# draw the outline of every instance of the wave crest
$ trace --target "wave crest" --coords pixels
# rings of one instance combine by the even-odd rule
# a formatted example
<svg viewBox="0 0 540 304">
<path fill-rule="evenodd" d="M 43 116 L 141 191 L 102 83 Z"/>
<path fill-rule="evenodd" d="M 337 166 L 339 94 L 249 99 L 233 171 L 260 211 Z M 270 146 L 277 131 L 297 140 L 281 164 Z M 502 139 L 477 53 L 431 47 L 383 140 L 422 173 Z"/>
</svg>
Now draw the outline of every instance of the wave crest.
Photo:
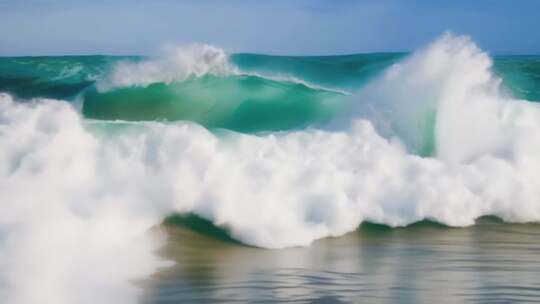
<svg viewBox="0 0 540 304">
<path fill-rule="evenodd" d="M 540 109 L 538 105 L 500 95 L 496 78 L 490 71 L 490 59 L 468 39 L 448 35 L 391 70 L 363 93 L 375 114 L 355 110 L 349 128 L 338 131 L 306 130 L 254 136 L 228 132 L 217 136 L 195 123 L 115 123 L 86 121 L 66 102 L 42 100 L 34 104 L 16 104 L 7 96 L 0 96 L 0 195 L 1 206 L 0 221 L 0 282 L 7 282 L 9 296 L 31 302 L 50 300 L 55 303 L 94 302 L 105 282 L 118 302 L 135 299 L 127 280 L 150 273 L 159 264 L 151 254 L 155 244 L 144 232 L 172 213 L 194 213 L 229 231 L 234 238 L 251 245 L 268 248 L 305 246 L 322 237 L 340 235 L 354 230 L 364 221 L 402 226 L 427 219 L 453 226 L 473 225 L 483 215 L 495 215 L 507 221 L 519 222 L 540 221 L 540 188 L 538 172 L 540 165 Z M 424 128 L 434 133 L 436 149 L 429 158 L 418 156 L 415 143 L 424 141 Z M 80 267 L 91 264 L 93 276 L 89 280 Z M 426 123 L 425 112 L 436 113 L 433 123 Z M 117 263 L 120 271 L 112 275 L 108 267 Z M 385 123 L 391 126 L 389 135 L 381 131 Z M 80 257 L 75 248 L 86 248 Z M 64 259 L 75 261 L 66 266 Z"/>
<path fill-rule="evenodd" d="M 237 70 L 229 61 L 228 56 L 224 50 L 216 47 L 204 44 L 195 44 L 184 47 L 176 48 L 170 48 L 164 51 L 161 57 L 152 59 L 148 59 L 137 62 L 127 61 L 116 64 L 112 70 L 106 78 L 98 83 L 98 89 L 106 91 L 114 88 L 132 86 L 146 86 L 150 84 L 159 82 L 170 83 L 176 81 L 183 81 L 191 77 L 199 77 L 205 75 L 225 75 L 234 74 Z"/>
</svg>

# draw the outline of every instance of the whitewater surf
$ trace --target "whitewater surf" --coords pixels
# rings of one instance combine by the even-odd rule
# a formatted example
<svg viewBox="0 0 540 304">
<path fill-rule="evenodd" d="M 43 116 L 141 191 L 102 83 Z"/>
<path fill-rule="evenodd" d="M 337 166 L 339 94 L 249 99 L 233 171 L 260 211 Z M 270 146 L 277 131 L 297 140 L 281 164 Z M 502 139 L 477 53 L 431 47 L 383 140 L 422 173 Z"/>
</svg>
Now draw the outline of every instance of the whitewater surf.
<svg viewBox="0 0 540 304">
<path fill-rule="evenodd" d="M 317 239 L 350 233 L 366 222 L 400 227 L 427 220 L 449 226 L 470 226 L 483 216 L 495 216 L 508 223 L 540 222 L 540 97 L 540 60 L 536 57 L 511 56 L 493 58 L 478 48 L 470 38 L 448 34 L 413 54 L 376 54 L 317 57 L 288 57 L 227 53 L 216 47 L 197 45 L 171 50 L 159 57 L 25 57 L 0 59 L 0 184 L 0 298 L 9 303 L 39 303 L 44 297 L 55 303 L 133 303 L 140 292 L 132 280 L 150 276 L 159 268 L 171 264 L 156 255 L 165 238 L 158 228 L 172 214 L 193 214 L 225 230 L 228 236 L 246 245 L 274 249 L 310 245 Z"/>
</svg>

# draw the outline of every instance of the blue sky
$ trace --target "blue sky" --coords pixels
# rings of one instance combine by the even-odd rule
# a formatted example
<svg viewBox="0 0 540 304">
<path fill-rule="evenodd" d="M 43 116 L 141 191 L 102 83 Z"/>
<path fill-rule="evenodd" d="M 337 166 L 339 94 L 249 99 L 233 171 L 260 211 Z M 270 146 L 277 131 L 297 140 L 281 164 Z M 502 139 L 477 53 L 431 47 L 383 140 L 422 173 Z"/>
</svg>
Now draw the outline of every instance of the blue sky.
<svg viewBox="0 0 540 304">
<path fill-rule="evenodd" d="M 207 43 L 222 47 L 231 52 L 250 52 L 280 54 L 341 54 L 346 53 L 404 51 L 413 50 L 429 42 L 445 31 L 470 35 L 484 49 L 492 53 L 505 54 L 540 54 L 540 0 L 455 0 L 451 1 L 425 0 L 275 0 L 271 1 L 251 0 L 88 0 L 0 0 L 0 55 L 103 54 L 149 54 L 168 44 Z"/>
</svg>

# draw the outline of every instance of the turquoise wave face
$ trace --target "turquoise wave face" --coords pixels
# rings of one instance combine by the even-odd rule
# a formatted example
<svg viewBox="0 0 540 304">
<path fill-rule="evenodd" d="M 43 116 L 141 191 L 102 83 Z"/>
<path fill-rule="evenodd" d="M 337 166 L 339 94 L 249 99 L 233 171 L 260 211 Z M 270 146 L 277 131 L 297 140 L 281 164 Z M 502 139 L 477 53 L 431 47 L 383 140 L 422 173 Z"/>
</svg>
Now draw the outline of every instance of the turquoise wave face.
<svg viewBox="0 0 540 304">
<path fill-rule="evenodd" d="M 540 101 L 540 56 L 498 56 L 494 62 L 495 72 L 501 77 L 506 88 L 508 88 L 515 97 L 531 101 Z"/>
<path fill-rule="evenodd" d="M 340 109 L 349 94 L 353 94 L 391 65 L 403 59 L 408 54 L 397 53 L 393 54 L 366 54 L 335 56 L 275 56 L 251 54 L 232 54 L 228 60 L 239 72 L 235 74 L 197 77 L 190 77 L 186 80 L 149 83 L 143 86 L 129 85 L 105 91 L 97 90 L 97 84 L 104 81 L 119 62 L 143 62 L 147 57 L 127 56 L 122 57 L 108 56 L 25 57 L 11 58 L 0 58 L 0 91 L 7 92 L 23 99 L 38 97 L 72 100 L 82 100 L 83 114 L 89 118 L 107 120 L 147 121 L 152 120 L 186 120 L 196 122 L 210 128 L 223 128 L 244 132 L 287 130 L 321 124 L 331 119 Z M 513 96 L 531 101 L 540 101 L 540 56 L 500 56 L 494 58 L 494 70 L 503 80 L 504 85 Z"/>
<path fill-rule="evenodd" d="M 267 75 L 296 77 L 313 84 L 328 87 L 338 88 L 349 91 L 353 91 L 357 90 L 370 80 L 392 64 L 396 63 L 407 55 L 406 53 L 376 53 L 374 54 L 364 54 L 333 56 L 309 56 L 305 57 L 293 56 L 275 56 L 252 54 L 236 54 L 231 56 L 231 61 L 243 71 Z"/>
<path fill-rule="evenodd" d="M 107 69 L 121 59 L 120 57 L 102 56 L 63 56 L 61 57 L 32 57 L 0 58 L 0 91 L 8 92 L 20 98 L 47 97 L 45 98 L 67 99 L 72 98 L 79 94 L 87 88 L 92 86 L 96 80 L 102 78 Z"/>
<path fill-rule="evenodd" d="M 194 78 L 181 82 L 169 83 L 157 83 L 144 87 L 136 86 L 117 89 L 105 92 L 90 90 L 84 94 L 83 114 L 87 117 L 96 119 L 137 121 L 146 120 L 187 120 L 196 122 L 211 128 L 224 128 L 237 131 L 247 132 L 287 130 L 327 122 L 338 109 L 345 95 L 337 92 L 311 88 L 303 84 L 271 80 L 255 76 L 235 76 L 219 77 L 210 75 L 199 78 Z"/>
</svg>

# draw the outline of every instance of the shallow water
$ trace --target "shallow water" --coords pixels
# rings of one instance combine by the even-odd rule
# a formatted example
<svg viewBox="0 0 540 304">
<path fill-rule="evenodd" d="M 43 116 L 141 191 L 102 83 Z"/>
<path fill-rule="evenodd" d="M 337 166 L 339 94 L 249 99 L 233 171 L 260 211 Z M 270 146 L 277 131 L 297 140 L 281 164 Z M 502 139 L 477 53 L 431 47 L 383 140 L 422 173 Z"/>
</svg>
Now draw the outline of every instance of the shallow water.
<svg viewBox="0 0 540 304">
<path fill-rule="evenodd" d="M 341 237 L 324 239 L 316 242 L 311 247 L 279 250 L 258 249 L 231 242 L 208 226 L 176 224 L 165 226 L 170 238 L 162 252 L 163 256 L 176 262 L 175 266 L 162 269 L 147 284 L 145 303 L 351 303 L 491 303 L 540 302 L 540 226 L 533 224 L 505 224 L 494 218 L 482 218 L 476 226 L 465 228 L 450 228 L 427 222 L 423 222 L 404 228 L 392 229 L 381 225 L 365 224 L 356 231 Z"/>
</svg>

